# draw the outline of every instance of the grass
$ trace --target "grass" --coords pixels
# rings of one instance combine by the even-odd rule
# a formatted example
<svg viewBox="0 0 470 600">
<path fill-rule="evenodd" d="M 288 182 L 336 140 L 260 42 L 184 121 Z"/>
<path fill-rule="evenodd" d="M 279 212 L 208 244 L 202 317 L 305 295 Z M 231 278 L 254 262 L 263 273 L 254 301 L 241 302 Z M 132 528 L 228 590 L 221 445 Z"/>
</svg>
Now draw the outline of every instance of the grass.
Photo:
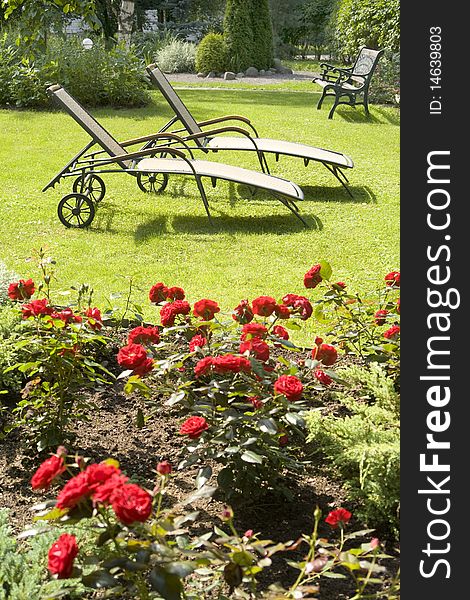
<svg viewBox="0 0 470 600">
<path fill-rule="evenodd" d="M 55 215 L 58 201 L 71 187 L 69 180 L 43 194 L 41 189 L 88 140 L 86 134 L 64 112 L 0 111 L 0 161 L 3 167 L 0 177 L 0 259 L 22 276 L 39 279 L 37 268 L 28 260 L 33 250 L 43 246 L 56 261 L 57 286 L 63 290 L 86 281 L 96 290 L 96 301 L 102 307 L 111 293 L 126 292 L 130 276 L 139 290 L 134 298 L 145 305 L 148 288 L 157 281 L 184 287 L 191 302 L 203 297 L 216 299 L 227 312 L 242 299 L 264 294 L 280 297 L 286 293 L 306 294 L 302 284 L 303 273 L 321 258 L 333 265 L 335 279 L 347 282 L 354 289 L 373 289 L 388 271 L 399 267 L 399 116 L 397 109 L 373 106 L 371 120 L 366 120 L 362 109 L 338 108 L 332 121 L 327 119 L 328 104 L 316 111 L 317 93 L 313 92 L 226 90 L 210 91 L 191 89 L 180 93 L 196 117 L 201 120 L 225 114 L 242 114 L 250 117 L 262 136 L 298 141 L 342 152 L 352 157 L 356 165 L 348 174 L 354 195 L 353 201 L 328 171 L 314 162 L 305 169 L 301 160 L 281 158 L 277 166 L 271 157 L 272 172 L 296 182 L 304 188 L 305 200 L 299 207 L 311 226 L 307 229 L 276 200 L 260 194 L 249 200 L 245 189 L 220 181 L 216 189 L 206 184 L 216 227 L 210 227 L 194 181 L 181 177 L 171 177 L 166 193 L 156 197 L 140 193 L 133 178 L 124 174 L 106 176 L 107 194 L 99 206 L 92 226 L 87 230 L 66 230 Z M 156 131 L 173 115 L 156 92 L 149 107 L 133 110 L 93 109 L 93 115 L 120 140 Z M 254 155 L 224 153 L 213 155 L 210 159 L 258 169 Z M 320 324 L 308 324 L 309 334 L 321 330 Z M 157 318 L 153 308 L 146 307 L 146 318 Z M 317 290 L 307 296 L 318 297 Z"/>
</svg>

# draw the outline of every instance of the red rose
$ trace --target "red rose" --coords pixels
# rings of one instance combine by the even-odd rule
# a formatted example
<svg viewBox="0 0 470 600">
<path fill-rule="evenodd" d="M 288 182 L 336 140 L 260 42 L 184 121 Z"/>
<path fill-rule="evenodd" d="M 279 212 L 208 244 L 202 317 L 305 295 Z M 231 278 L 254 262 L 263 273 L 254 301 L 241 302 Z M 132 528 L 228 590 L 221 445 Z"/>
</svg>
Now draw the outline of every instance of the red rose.
<svg viewBox="0 0 470 600">
<path fill-rule="evenodd" d="M 242 325 L 246 324 L 252 321 L 254 317 L 253 312 L 248 300 L 242 300 L 233 311 L 232 318 Z"/>
<path fill-rule="evenodd" d="M 78 553 L 78 547 L 75 536 L 64 532 L 51 547 L 48 552 L 48 569 L 51 574 L 58 576 L 58 579 L 62 579 L 69 578 L 72 572 L 74 560 Z"/>
<path fill-rule="evenodd" d="M 283 447 L 289 444 L 289 438 L 287 434 L 284 434 L 280 436 L 278 441 L 279 445 L 279 446 Z"/>
<path fill-rule="evenodd" d="M 193 310 L 193 314 L 197 317 L 199 317 L 207 321 L 213 319 L 216 313 L 220 312 L 220 308 L 216 302 L 208 299 L 202 299 L 194 304 Z"/>
<path fill-rule="evenodd" d="M 94 485 L 95 489 L 91 496 L 94 504 L 98 503 L 105 504 L 109 504 L 112 496 L 117 489 L 128 482 L 129 478 L 119 473 L 114 472 L 109 477 L 101 483 Z"/>
<path fill-rule="evenodd" d="M 291 313 L 289 307 L 283 304 L 279 305 L 276 305 L 274 312 L 279 319 L 287 319 L 290 317 Z"/>
<path fill-rule="evenodd" d="M 384 279 L 386 283 L 387 286 L 391 286 L 399 288 L 400 286 L 400 272 L 396 271 L 392 271 L 386 275 Z"/>
<path fill-rule="evenodd" d="M 340 281 L 333 284 L 332 283 L 333 288 L 337 290 L 337 291 L 341 291 L 345 289 L 346 285 L 344 282 Z"/>
<path fill-rule="evenodd" d="M 184 290 L 180 287 L 178 287 L 174 286 L 167 289 L 167 298 L 173 300 L 184 300 L 185 296 L 185 294 Z"/>
<path fill-rule="evenodd" d="M 72 508 L 81 501 L 81 500 L 89 495 L 90 491 L 88 484 L 88 477 L 85 471 L 80 473 L 68 481 L 58 495 L 56 505 L 58 509 Z"/>
<path fill-rule="evenodd" d="M 255 409 L 258 409 L 262 407 L 263 406 L 263 402 L 261 400 L 259 396 L 251 396 L 246 398 L 246 401 L 251 403 Z"/>
<path fill-rule="evenodd" d="M 395 325 L 383 333 L 384 337 L 388 339 L 395 340 L 397 339 L 400 333 L 400 327 L 396 325 Z"/>
<path fill-rule="evenodd" d="M 88 319 L 88 324 L 92 329 L 96 330 L 100 330 L 102 327 L 102 316 L 100 311 L 97 307 L 93 308 L 89 307 L 85 312 L 85 315 Z"/>
<path fill-rule="evenodd" d="M 138 326 L 131 330 L 128 335 L 128 344 L 145 344 L 158 343 L 160 340 L 159 330 L 158 327 L 148 327 Z"/>
<path fill-rule="evenodd" d="M 185 315 L 189 314 L 191 308 L 190 307 L 189 303 L 183 300 L 175 300 L 174 302 L 170 302 L 162 306 L 160 313 L 160 317 L 162 326 L 167 327 L 173 326 L 175 321 L 175 317 L 179 314 Z"/>
<path fill-rule="evenodd" d="M 31 278 L 27 280 L 20 279 L 18 282 L 11 283 L 8 288 L 8 295 L 10 299 L 15 300 L 29 300 L 35 291 L 35 285 Z"/>
<path fill-rule="evenodd" d="M 284 395 L 288 401 L 297 401 L 301 398 L 303 390 L 303 386 L 300 380 L 296 377 L 292 375 L 281 375 L 274 384 L 274 391 L 278 394 Z"/>
<path fill-rule="evenodd" d="M 273 327 L 272 332 L 275 336 L 281 339 L 288 340 L 289 340 L 289 334 L 287 330 L 283 327 L 279 325 L 277 325 Z"/>
<path fill-rule="evenodd" d="M 249 360 L 245 357 L 236 356 L 231 354 L 225 355 L 213 358 L 213 365 L 215 372 L 221 374 L 229 372 L 238 372 L 242 371 L 249 372 L 251 369 L 251 364 Z"/>
<path fill-rule="evenodd" d="M 147 353 L 145 349 L 142 345 L 132 343 L 120 348 L 117 356 L 117 360 L 120 365 L 125 368 L 134 370 L 145 363 L 147 359 Z"/>
<path fill-rule="evenodd" d="M 157 304 L 166 300 L 168 296 L 168 288 L 162 283 L 160 282 L 151 287 L 149 293 L 149 297 L 150 301 Z"/>
<path fill-rule="evenodd" d="M 333 380 L 332 379 L 329 375 L 327 375 L 324 371 L 320 369 L 316 369 L 314 373 L 315 376 L 318 380 L 322 384 L 327 386 L 331 384 Z"/>
<path fill-rule="evenodd" d="M 24 304 L 21 308 L 23 314 L 23 318 L 27 318 L 31 316 L 50 315 L 53 311 L 52 307 L 48 306 L 48 298 L 38 300 L 34 300 L 30 303 Z"/>
<path fill-rule="evenodd" d="M 313 308 L 310 302 L 306 297 L 293 294 L 287 294 L 282 300 L 284 305 L 289 306 L 295 314 L 299 314 L 302 321 L 303 320 L 307 320 L 311 316 L 313 312 Z"/>
<path fill-rule="evenodd" d="M 158 462 L 156 469 L 159 474 L 164 476 L 169 475 L 172 471 L 172 465 L 167 461 L 163 461 L 159 463 Z"/>
<path fill-rule="evenodd" d="M 259 361 L 266 362 L 269 358 L 270 354 L 270 350 L 268 344 L 264 341 L 258 338 L 253 338 L 253 339 L 242 342 L 239 349 L 240 353 L 243 354 L 247 351 L 255 356 Z"/>
<path fill-rule="evenodd" d="M 352 516 L 352 514 L 347 510 L 343 508 L 339 508 L 330 512 L 326 518 L 325 521 L 329 524 L 335 529 L 339 524 L 343 525 L 348 523 Z"/>
<path fill-rule="evenodd" d="M 242 329 L 241 340 L 243 341 L 248 340 L 254 338 L 259 338 L 263 339 L 267 336 L 268 330 L 264 325 L 256 323 L 252 323 L 250 324 L 245 324 Z"/>
<path fill-rule="evenodd" d="M 338 356 L 336 348 L 334 346 L 320 342 L 317 346 L 312 349 L 312 358 L 323 363 L 324 365 L 329 366 L 333 365 L 336 361 Z"/>
<path fill-rule="evenodd" d="M 62 474 L 65 470 L 64 459 L 60 456 L 54 455 L 44 461 L 36 471 L 31 480 L 32 489 L 47 489 L 55 478 Z"/>
<path fill-rule="evenodd" d="M 197 334 L 190 340 L 189 345 L 190 352 L 194 352 L 197 348 L 201 348 L 205 346 L 207 342 L 207 339 L 203 336 L 199 334 Z"/>
<path fill-rule="evenodd" d="M 152 358 L 148 358 L 140 364 L 136 366 L 133 370 L 134 375 L 142 376 L 148 373 L 152 370 L 153 370 L 154 365 L 154 361 Z"/>
<path fill-rule="evenodd" d="M 97 488 L 114 475 L 120 475 L 121 473 L 120 469 L 113 465 L 105 462 L 102 462 L 89 465 L 84 472 L 86 473 L 87 477 L 88 486 L 90 491 L 94 492 Z"/>
<path fill-rule="evenodd" d="M 70 307 L 64 309 L 58 313 L 57 314 L 58 318 L 59 318 L 66 323 L 76 322 L 80 322 L 82 321 L 82 317 L 80 315 L 76 315 Z"/>
<path fill-rule="evenodd" d="M 375 312 L 374 316 L 374 320 L 377 325 L 380 326 L 385 324 L 387 315 L 388 315 L 388 311 L 384 309 L 382 309 Z"/>
<path fill-rule="evenodd" d="M 198 378 L 206 374 L 212 369 L 213 365 L 213 357 L 204 357 L 203 359 L 199 360 L 197 364 L 195 365 L 194 370 L 195 376 Z"/>
<path fill-rule="evenodd" d="M 208 429 L 209 425 L 204 417 L 196 416 L 192 416 L 187 419 L 181 426 L 179 432 L 182 435 L 188 435 L 191 439 L 195 439 L 199 437 L 204 431 Z"/>
<path fill-rule="evenodd" d="M 277 303 L 275 299 L 271 297 L 267 296 L 261 296 L 253 300 L 252 305 L 253 309 L 253 313 L 257 315 L 266 317 L 271 315 L 274 311 Z"/>
<path fill-rule="evenodd" d="M 128 483 L 121 486 L 117 487 L 111 497 L 111 504 L 118 520 L 127 525 L 137 522 L 145 522 L 149 517 L 152 511 L 152 497 L 148 492 L 137 485 Z"/>
<path fill-rule="evenodd" d="M 307 288 L 312 289 L 316 287 L 322 280 L 322 276 L 320 275 L 321 265 L 316 263 L 304 276 L 304 286 Z"/>
</svg>

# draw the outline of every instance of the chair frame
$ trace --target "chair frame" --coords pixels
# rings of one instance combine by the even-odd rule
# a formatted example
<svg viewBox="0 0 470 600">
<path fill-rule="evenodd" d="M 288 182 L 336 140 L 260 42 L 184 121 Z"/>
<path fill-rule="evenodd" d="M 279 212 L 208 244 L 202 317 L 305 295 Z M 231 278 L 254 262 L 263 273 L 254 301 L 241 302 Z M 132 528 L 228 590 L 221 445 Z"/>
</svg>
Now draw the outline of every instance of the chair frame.
<svg viewBox="0 0 470 600">
<path fill-rule="evenodd" d="M 359 52 L 352 67 L 348 68 L 334 66 L 327 63 L 320 63 L 322 71 L 320 77 L 313 78 L 312 82 L 319 84 L 323 87 L 323 91 L 316 108 L 320 109 L 326 96 L 334 96 L 334 102 L 329 112 L 328 118 L 332 119 L 335 111 L 338 105 L 342 104 L 354 107 L 359 105 L 363 105 L 367 116 L 369 115 L 369 104 L 368 99 L 370 83 L 373 74 L 377 66 L 378 61 L 384 52 L 383 50 L 376 50 L 363 46 Z M 366 73 L 357 72 L 358 67 L 360 67 L 361 60 L 364 55 L 368 55 L 372 57 L 372 61 L 369 69 Z"/>
<path fill-rule="evenodd" d="M 61 105 L 91 137 L 91 141 L 71 159 L 43 188 L 43 192 L 53 187 L 63 179 L 71 177 L 75 179 L 73 186 L 73 193 L 65 195 L 59 203 L 58 212 L 59 220 L 67 227 L 87 228 L 93 220 L 95 213 L 95 205 L 104 197 L 106 186 L 101 178 L 101 174 L 123 172 L 137 178 L 137 183 L 142 191 L 149 191 L 141 181 L 149 172 L 136 168 L 142 158 L 169 155 L 185 162 L 190 167 L 190 173 L 159 172 L 154 175 L 162 175 L 159 188 L 151 190 L 160 193 L 166 188 L 169 174 L 192 175 L 196 182 L 209 222 L 213 224 L 209 208 L 209 204 L 202 180 L 205 175 L 198 173 L 191 161 L 195 159 L 192 149 L 184 139 L 175 133 L 165 131 L 118 142 L 98 123 L 94 117 L 75 100 L 59 85 L 52 85 L 47 90 L 49 96 Z M 62 90 L 96 126 L 119 148 L 124 151 L 120 154 L 116 154 L 91 127 L 86 124 L 56 93 Z M 293 199 L 285 197 L 275 190 L 267 190 L 298 218 L 304 226 L 308 227 Z M 126 152 L 125 148 L 138 144 L 144 144 L 138 151 Z M 210 177 L 214 188 L 218 179 L 224 179 L 223 175 Z M 256 192 L 257 186 L 248 186 L 252 195 Z M 72 213 L 69 217 L 64 212 L 64 207 Z M 235 128 L 240 132 L 246 133 L 239 128 Z"/>
<path fill-rule="evenodd" d="M 163 73 L 154 62 L 146 67 L 147 76 L 151 83 L 158 88 L 176 115 L 158 131 L 163 132 L 170 130 L 174 133 L 181 135 L 186 142 L 195 142 L 195 146 L 191 146 L 192 150 L 197 150 L 207 153 L 220 151 L 207 146 L 210 140 L 214 136 L 234 131 L 240 133 L 240 128 L 231 126 L 213 128 L 208 130 L 203 128 L 231 121 L 239 122 L 250 131 L 243 129 L 243 135 L 250 140 L 257 154 L 261 169 L 264 173 L 271 174 L 266 155 L 268 151 L 260 149 L 257 144 L 257 140 L 261 139 L 255 127 L 247 117 L 239 115 L 228 115 L 197 122 Z M 322 165 L 338 180 L 345 189 L 350 197 L 354 197 L 348 185 L 349 180 L 340 166 L 319 160 Z M 304 167 L 307 167 L 313 158 L 307 158 L 299 154 L 296 158 L 303 158 Z M 279 152 L 274 152 L 277 163 L 283 153 L 280 149 Z M 171 129 L 176 122 L 182 123 L 183 128 Z M 349 169 L 354 165 L 350 162 Z M 330 151 L 334 154 L 341 154 Z"/>
</svg>

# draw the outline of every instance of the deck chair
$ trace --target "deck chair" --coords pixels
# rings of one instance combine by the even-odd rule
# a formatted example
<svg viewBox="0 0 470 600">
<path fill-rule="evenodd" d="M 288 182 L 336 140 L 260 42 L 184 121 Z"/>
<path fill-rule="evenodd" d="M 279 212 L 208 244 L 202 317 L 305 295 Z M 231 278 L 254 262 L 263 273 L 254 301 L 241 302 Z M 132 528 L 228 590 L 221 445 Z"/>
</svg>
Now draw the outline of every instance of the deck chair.
<svg viewBox="0 0 470 600">
<path fill-rule="evenodd" d="M 157 87 L 173 110 L 176 115 L 159 131 L 167 131 L 178 121 L 183 125 L 184 129 L 178 129 L 173 131 L 183 136 L 182 131 L 186 132 L 184 138 L 186 142 L 191 141 L 196 145 L 192 148 L 206 152 L 223 150 L 256 152 L 263 172 L 270 173 L 265 154 L 274 154 L 278 162 L 280 154 L 303 159 L 306 168 L 310 161 L 320 162 L 334 175 L 352 197 L 347 178 L 342 170 L 354 167 L 352 159 L 344 154 L 303 144 L 260 137 L 248 118 L 236 115 L 225 116 L 200 122 L 196 121 L 163 73 L 156 64 L 149 64 L 146 69 L 149 78 L 152 84 Z M 244 131 L 242 135 L 233 136 L 227 135 L 239 128 L 231 127 L 219 127 L 203 131 L 204 127 L 216 125 L 227 121 L 240 122 L 251 131 Z"/>
<path fill-rule="evenodd" d="M 378 61 L 384 52 L 383 50 L 375 50 L 362 46 L 352 67 L 348 68 L 344 68 L 336 67 L 327 63 L 323 63 L 320 65 L 322 72 L 319 77 L 315 77 L 312 81 L 318 84 L 324 89 L 317 106 L 317 110 L 321 108 L 323 101 L 326 96 L 334 96 L 334 102 L 327 117 L 331 120 L 338 104 L 345 104 L 351 106 L 364 105 L 366 115 L 369 115 L 368 102 L 368 96 L 371 78 L 377 66 Z"/>
<path fill-rule="evenodd" d="M 43 192 L 52 187 L 64 178 L 70 177 L 74 178 L 72 192 L 61 199 L 58 206 L 58 215 L 61 222 L 67 227 L 87 228 L 93 220 L 96 206 L 104 197 L 106 189 L 105 184 L 101 176 L 105 173 L 124 172 L 136 177 L 139 188 L 143 191 L 161 192 L 165 189 L 169 175 L 187 175 L 195 178 L 209 220 L 212 224 L 208 201 L 202 181 L 203 177 L 210 178 L 214 188 L 219 179 L 247 185 L 252 193 L 257 189 L 267 190 L 285 206 L 307 227 L 294 201 L 303 199 L 303 192 L 295 183 L 263 173 L 225 164 L 195 159 L 191 150 L 184 140 L 176 134 L 164 132 L 133 139 L 120 143 L 108 132 L 60 85 L 52 85 L 47 91 L 51 98 L 71 116 L 91 136 L 91 141 L 65 165 L 63 169 L 44 187 Z M 152 142 L 152 147 L 142 148 L 138 151 L 128 152 L 125 147 Z"/>
</svg>

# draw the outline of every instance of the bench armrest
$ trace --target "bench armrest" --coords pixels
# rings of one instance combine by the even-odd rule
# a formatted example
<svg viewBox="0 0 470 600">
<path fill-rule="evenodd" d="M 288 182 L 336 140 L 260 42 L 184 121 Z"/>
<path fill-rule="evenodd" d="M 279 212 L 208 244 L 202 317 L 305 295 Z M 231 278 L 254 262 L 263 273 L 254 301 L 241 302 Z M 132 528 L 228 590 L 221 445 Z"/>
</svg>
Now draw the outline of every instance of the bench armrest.
<svg viewBox="0 0 470 600">
<path fill-rule="evenodd" d="M 320 66 L 322 70 L 321 75 L 321 80 L 340 83 L 347 80 L 351 74 L 353 68 L 343 68 L 334 66 L 323 62 Z"/>
</svg>

